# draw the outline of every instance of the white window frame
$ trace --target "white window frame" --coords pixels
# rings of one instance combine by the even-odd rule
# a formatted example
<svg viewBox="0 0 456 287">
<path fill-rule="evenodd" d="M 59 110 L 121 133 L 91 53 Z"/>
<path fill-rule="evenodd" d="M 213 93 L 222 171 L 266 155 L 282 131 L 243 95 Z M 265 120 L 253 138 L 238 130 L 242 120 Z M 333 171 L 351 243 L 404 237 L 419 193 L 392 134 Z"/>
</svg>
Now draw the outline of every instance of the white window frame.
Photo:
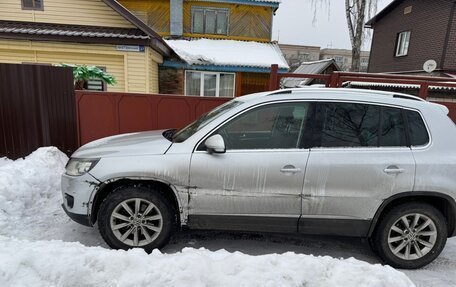
<svg viewBox="0 0 456 287">
<path fill-rule="evenodd" d="M 396 45 L 396 49 L 395 54 L 396 57 L 400 57 L 408 55 L 408 51 L 410 40 L 411 31 L 404 31 L 399 33 L 398 33 Z"/>
<path fill-rule="evenodd" d="M 193 70 L 185 70 L 184 87 L 184 95 L 187 96 L 187 78 L 187 73 L 200 73 L 201 77 L 200 78 L 200 96 L 202 97 L 206 97 L 204 94 L 204 75 L 216 75 L 216 93 L 215 97 L 220 97 L 220 74 L 226 74 L 233 75 L 233 95 L 230 97 L 233 97 L 234 99 L 236 87 L 236 73 L 222 72 L 201 71 Z M 189 96 L 199 96 L 195 95 L 188 95 Z"/>
</svg>

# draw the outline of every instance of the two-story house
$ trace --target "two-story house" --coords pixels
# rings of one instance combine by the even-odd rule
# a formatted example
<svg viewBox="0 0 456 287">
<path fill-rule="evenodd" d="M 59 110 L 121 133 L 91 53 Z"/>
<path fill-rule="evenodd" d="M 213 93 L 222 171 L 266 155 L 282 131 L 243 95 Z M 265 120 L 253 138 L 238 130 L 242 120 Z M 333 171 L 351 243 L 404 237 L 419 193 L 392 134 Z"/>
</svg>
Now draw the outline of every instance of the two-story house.
<svg viewBox="0 0 456 287">
<path fill-rule="evenodd" d="M 267 90 L 271 64 L 278 64 L 281 71 L 288 71 L 288 66 L 277 44 L 271 42 L 273 16 L 279 5 L 279 0 L 158 0 L 151 1 L 143 0 L 119 0 L 119 2 L 158 33 L 166 39 L 166 43 L 173 49 L 178 56 L 167 59 L 160 65 L 160 92 L 170 94 L 222 97 L 232 97 L 254 92 Z"/>
<path fill-rule="evenodd" d="M 0 63 L 20 63 L 49 65 L 62 63 L 94 65 L 102 68 L 116 77 L 117 85 L 107 87 L 92 80 L 88 88 L 112 91 L 125 92 L 158 93 L 159 89 L 158 78 L 158 66 L 172 51 L 158 34 L 121 5 L 114 0 L 1 0 L 0 5 Z"/>
<path fill-rule="evenodd" d="M 374 29 L 368 72 L 387 72 L 413 74 L 424 74 L 423 65 L 428 60 L 434 60 L 437 65 L 433 75 L 446 76 L 456 72 L 456 0 L 395 0 L 372 19 L 367 22 L 366 27 Z"/>
</svg>

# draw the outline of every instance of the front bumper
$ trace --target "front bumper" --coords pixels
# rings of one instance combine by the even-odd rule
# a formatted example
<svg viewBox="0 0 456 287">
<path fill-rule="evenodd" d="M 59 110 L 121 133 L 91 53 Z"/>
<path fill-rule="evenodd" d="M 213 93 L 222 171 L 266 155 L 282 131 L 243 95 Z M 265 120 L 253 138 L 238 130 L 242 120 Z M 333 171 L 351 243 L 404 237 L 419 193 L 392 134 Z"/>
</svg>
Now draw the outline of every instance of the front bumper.
<svg viewBox="0 0 456 287">
<path fill-rule="evenodd" d="M 69 212 L 65 206 L 65 204 L 62 204 L 62 207 L 67 215 L 74 221 L 80 224 L 87 226 L 92 226 L 91 220 L 90 219 L 88 215 L 80 214 L 76 214 Z"/>
<path fill-rule="evenodd" d="M 88 173 L 81 176 L 70 176 L 64 173 L 61 178 L 61 186 L 63 201 L 62 207 L 70 218 L 81 224 L 91 226 L 90 215 L 91 203 L 90 201 L 92 194 L 96 189 L 100 183 L 100 182 Z"/>
</svg>

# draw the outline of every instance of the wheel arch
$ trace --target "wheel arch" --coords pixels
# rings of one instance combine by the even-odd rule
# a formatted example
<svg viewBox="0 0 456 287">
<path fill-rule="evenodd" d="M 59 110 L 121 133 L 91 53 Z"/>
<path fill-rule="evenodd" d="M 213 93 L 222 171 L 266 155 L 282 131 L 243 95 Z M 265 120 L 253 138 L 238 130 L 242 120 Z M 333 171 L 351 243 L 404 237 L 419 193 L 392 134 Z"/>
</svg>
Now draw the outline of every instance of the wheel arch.
<svg viewBox="0 0 456 287">
<path fill-rule="evenodd" d="M 448 237 L 456 236 L 456 202 L 453 198 L 446 194 L 436 192 L 418 191 L 406 192 L 394 195 L 383 201 L 375 214 L 368 232 L 368 237 L 371 237 L 376 227 L 381 215 L 398 205 L 409 202 L 421 202 L 430 204 L 439 210 L 443 215 L 447 221 L 448 233 Z"/>
<path fill-rule="evenodd" d="M 181 218 L 183 215 L 183 210 L 182 203 L 176 191 L 171 184 L 165 182 L 150 178 L 128 177 L 122 177 L 108 180 L 99 185 L 97 189 L 91 196 L 89 209 L 90 222 L 92 225 L 97 221 L 98 211 L 104 199 L 111 193 L 117 189 L 124 186 L 144 186 L 150 188 L 154 188 L 164 196 L 169 201 L 176 212 L 176 223 L 179 227 L 181 223 Z"/>
</svg>

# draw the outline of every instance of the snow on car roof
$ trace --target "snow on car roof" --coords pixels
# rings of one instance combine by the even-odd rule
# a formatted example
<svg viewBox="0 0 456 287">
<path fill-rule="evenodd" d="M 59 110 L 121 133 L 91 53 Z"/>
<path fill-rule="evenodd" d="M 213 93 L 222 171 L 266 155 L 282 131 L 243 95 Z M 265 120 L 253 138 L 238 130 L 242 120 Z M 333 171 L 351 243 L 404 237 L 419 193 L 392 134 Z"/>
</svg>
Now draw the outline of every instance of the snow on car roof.
<svg viewBox="0 0 456 287">
<path fill-rule="evenodd" d="M 272 64 L 278 64 L 279 68 L 288 69 L 289 67 L 282 53 L 277 44 L 273 43 L 262 43 L 250 41 L 224 40 L 200 39 L 194 40 L 165 40 L 168 45 L 178 54 L 180 58 L 189 64 L 194 65 L 240 66 L 247 67 L 253 67 L 270 68 Z"/>
</svg>

